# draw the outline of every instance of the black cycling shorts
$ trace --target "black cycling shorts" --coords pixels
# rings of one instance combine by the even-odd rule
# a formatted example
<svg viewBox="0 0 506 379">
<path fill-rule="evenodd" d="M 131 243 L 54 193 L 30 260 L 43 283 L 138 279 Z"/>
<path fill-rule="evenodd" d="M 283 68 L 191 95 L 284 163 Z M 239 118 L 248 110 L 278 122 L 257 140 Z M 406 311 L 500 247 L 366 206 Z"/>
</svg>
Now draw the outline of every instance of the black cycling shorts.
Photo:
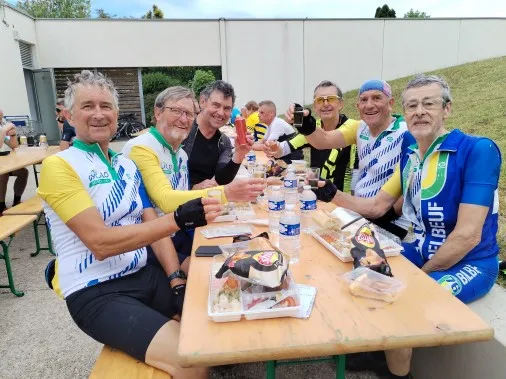
<svg viewBox="0 0 506 379">
<path fill-rule="evenodd" d="M 153 338 L 160 328 L 169 321 L 174 314 L 171 304 L 172 292 L 165 273 L 158 267 L 148 265 L 135 273 L 120 278 L 108 281 L 77 291 L 66 298 L 66 302 L 71 316 L 81 330 L 97 341 L 124 352 L 135 358 L 144 362 L 146 352 Z"/>
</svg>

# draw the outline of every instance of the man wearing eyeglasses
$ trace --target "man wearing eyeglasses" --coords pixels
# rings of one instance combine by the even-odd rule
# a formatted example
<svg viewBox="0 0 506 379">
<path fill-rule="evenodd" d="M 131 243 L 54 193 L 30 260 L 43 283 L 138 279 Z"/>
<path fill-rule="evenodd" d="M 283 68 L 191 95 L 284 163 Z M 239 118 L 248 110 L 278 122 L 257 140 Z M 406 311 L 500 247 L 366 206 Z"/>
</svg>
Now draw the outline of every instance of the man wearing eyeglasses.
<svg viewBox="0 0 506 379">
<path fill-rule="evenodd" d="M 499 270 L 498 257 L 499 249 L 496 237 L 498 229 L 498 184 L 501 166 L 501 154 L 497 145 L 490 139 L 468 135 L 455 128 L 449 133 L 444 124 L 452 109 L 452 100 L 448 83 L 442 77 L 421 75 L 417 76 L 408 83 L 402 95 L 402 102 L 408 128 L 416 140 L 402 155 L 399 165 L 394 174 L 376 195 L 370 198 L 358 198 L 337 192 L 335 198 L 339 205 L 352 209 L 365 216 L 385 213 L 399 198 L 404 199 L 402 213 L 414 226 L 415 242 L 403 244 L 403 255 L 465 304 L 469 303 L 487 294 L 495 283 Z M 411 353 L 404 352 L 405 359 L 397 362 L 397 375 L 405 375 L 409 370 Z"/>
<path fill-rule="evenodd" d="M 236 97 L 233 86 L 221 79 L 208 85 L 200 94 L 201 111 L 195 119 L 189 134 L 183 142 L 183 147 L 189 158 L 191 189 L 203 189 L 230 183 L 235 177 L 246 154 L 250 151 L 253 144 L 252 137 L 248 135 L 246 145 L 236 146 L 233 152 L 230 139 L 218 130 L 225 125 L 230 118 Z"/>
<path fill-rule="evenodd" d="M 190 190 L 190 174 L 188 156 L 181 144 L 188 136 L 197 112 L 193 91 L 185 87 L 178 86 L 167 88 L 158 95 L 155 101 L 154 114 L 156 125 L 147 132 L 127 142 L 123 148 L 122 153 L 135 162 L 141 174 L 149 197 L 154 203 L 159 216 L 172 212 L 180 205 L 190 200 L 202 197 L 209 197 L 206 190 Z M 222 187 L 222 201 L 252 201 L 260 195 L 264 187 L 262 179 L 237 179 Z M 189 260 L 193 239 L 193 230 L 180 230 L 173 237 L 173 242 L 179 258 L 183 271 L 188 272 Z M 148 260 L 155 255 L 148 249 Z"/>
<path fill-rule="evenodd" d="M 308 142 L 317 149 L 342 148 L 353 144 L 357 145 L 359 164 L 353 187 L 356 196 L 367 198 L 372 197 L 377 194 L 394 172 L 395 167 L 399 163 L 402 151 L 415 142 L 408 130 L 404 118 L 400 115 L 392 115 L 394 101 L 390 85 L 383 80 L 369 80 L 360 87 L 357 105 L 361 119 L 360 123 L 356 123 L 344 126 L 332 131 L 326 131 L 316 127 L 315 119 L 310 116 L 310 110 L 304 110 L 303 126 L 297 130 L 305 135 Z M 403 202 L 399 202 L 384 215 L 373 220 L 378 225 L 400 237 L 401 239 L 405 237 L 410 224 L 404 217 L 398 215 Z M 318 195 L 321 200 L 335 202 L 334 196 L 338 189 L 327 179 L 327 185 L 319 190 Z M 293 122 L 293 114 L 294 108 L 292 104 L 285 116 L 289 122 Z"/>
<path fill-rule="evenodd" d="M 358 169 L 358 156 L 355 144 L 339 149 L 329 149 L 319 150 L 308 143 L 304 135 L 299 134 L 288 141 L 284 141 L 271 147 L 267 154 L 277 158 L 289 154 L 293 151 L 305 148 L 310 146 L 310 167 L 320 167 L 320 174 L 321 178 L 330 180 L 340 191 L 351 192 L 351 179 L 353 169 Z M 359 121 L 350 119 L 345 115 L 340 113 L 344 105 L 342 98 L 342 92 L 336 84 L 330 81 L 325 80 L 318 84 L 314 91 L 314 97 L 313 110 L 318 117 L 315 122 L 317 126 L 329 131 L 337 129 L 344 125 L 348 126 L 354 124 L 358 124 Z"/>
</svg>

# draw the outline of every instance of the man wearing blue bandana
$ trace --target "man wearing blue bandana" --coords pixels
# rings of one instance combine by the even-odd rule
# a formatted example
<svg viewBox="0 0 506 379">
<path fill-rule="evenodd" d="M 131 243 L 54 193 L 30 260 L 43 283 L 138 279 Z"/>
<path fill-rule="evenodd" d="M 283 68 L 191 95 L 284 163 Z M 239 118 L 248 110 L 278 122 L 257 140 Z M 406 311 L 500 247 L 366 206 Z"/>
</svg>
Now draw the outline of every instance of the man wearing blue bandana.
<svg viewBox="0 0 506 379">
<path fill-rule="evenodd" d="M 358 153 L 359 165 L 352 178 L 352 188 L 356 196 L 367 198 L 375 196 L 391 176 L 400 160 L 401 152 L 415 141 L 408 131 L 404 118 L 400 115 L 391 115 L 394 102 L 390 85 L 386 82 L 381 80 L 369 80 L 360 87 L 357 105 L 361 119 L 360 123 L 346 124 L 332 131 L 326 131 L 322 128 L 317 128 L 316 121 L 311 115 L 309 110 L 304 110 L 303 126 L 297 129 L 301 134 L 305 135 L 308 142 L 317 149 L 337 149 L 356 144 Z M 402 238 L 406 236 L 409 222 L 402 217 L 398 217 L 402 203 L 396 204 L 397 214 L 392 206 L 389 212 L 371 216 L 374 222 L 378 225 Z M 336 202 L 334 196 L 337 192 L 337 187 L 328 179 L 325 186 L 318 191 L 319 200 Z M 288 122 L 293 122 L 293 114 L 294 106 L 292 105 L 285 115 Z"/>
<path fill-rule="evenodd" d="M 498 257 L 499 249 L 496 238 L 498 227 L 498 184 L 501 162 L 500 150 L 491 139 L 467 135 L 456 129 L 450 132 L 445 129 L 444 123 L 451 111 L 452 103 L 449 86 L 442 78 L 435 76 L 418 75 L 407 84 L 402 96 L 403 108 L 409 130 L 417 141 L 405 151 L 400 162 L 400 167 L 375 197 L 366 199 L 353 197 L 342 193 L 336 195 L 339 204 L 356 211 L 365 216 L 385 212 L 402 196 L 404 197 L 403 214 L 413 225 L 416 239 L 413 243 L 404 243 L 403 255 L 464 303 L 469 303 L 487 294 L 493 286 L 498 274 Z"/>
</svg>

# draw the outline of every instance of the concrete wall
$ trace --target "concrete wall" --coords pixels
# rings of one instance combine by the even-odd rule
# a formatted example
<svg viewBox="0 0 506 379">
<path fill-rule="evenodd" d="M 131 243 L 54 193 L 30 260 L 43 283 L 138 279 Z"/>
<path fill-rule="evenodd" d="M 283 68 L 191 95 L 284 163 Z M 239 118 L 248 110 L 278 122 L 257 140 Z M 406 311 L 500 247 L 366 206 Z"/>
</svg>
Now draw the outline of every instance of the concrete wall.
<svg viewBox="0 0 506 379">
<path fill-rule="evenodd" d="M 33 19 L 7 7 L 0 7 L 0 19 L 4 19 L 5 23 L 0 23 L 0 107 L 4 112 L 5 115 L 23 115 L 30 114 L 30 110 L 21 60 L 18 41 L 14 37 L 14 33 L 17 32 L 19 36 L 19 40 L 35 45 L 37 43 L 35 28 L 35 23 Z M 34 60 L 34 64 L 37 65 L 37 52 L 36 45 L 33 49 Z"/>
<path fill-rule="evenodd" d="M 329 79 L 338 83 L 344 91 L 358 88 L 366 79 L 379 78 L 390 80 L 424 71 L 448 67 L 468 62 L 506 55 L 506 19 L 470 19 L 386 20 L 372 19 L 350 20 L 83 20 L 49 20 L 41 19 L 34 21 L 5 6 L 8 22 L 14 24 L 24 40 L 36 44 L 37 67 L 51 68 L 189 66 L 221 65 L 224 79 L 230 81 L 236 89 L 238 106 L 250 100 L 272 99 L 277 105 L 279 114 L 293 101 L 308 103 L 312 101 L 314 86 L 322 80 Z M 17 45 L 12 37 L 12 29 L 0 24 L 0 41 L 3 56 L 9 56 L 8 60 L 1 63 L 0 82 L 8 82 L 14 94 L 0 93 L 0 107 L 9 108 L 9 112 L 28 112 L 28 107 Z"/>
</svg>

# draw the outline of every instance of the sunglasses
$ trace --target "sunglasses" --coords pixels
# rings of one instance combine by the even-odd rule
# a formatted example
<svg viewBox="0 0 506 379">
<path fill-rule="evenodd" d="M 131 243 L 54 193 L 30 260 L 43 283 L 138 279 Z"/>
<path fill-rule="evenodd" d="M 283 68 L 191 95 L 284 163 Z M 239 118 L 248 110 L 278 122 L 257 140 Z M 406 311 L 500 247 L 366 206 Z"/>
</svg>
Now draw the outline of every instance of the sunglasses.
<svg viewBox="0 0 506 379">
<path fill-rule="evenodd" d="M 258 235 L 254 237 L 244 234 L 233 237 L 233 243 L 242 242 L 248 241 L 255 238 L 264 238 L 269 239 L 269 236 L 267 232 L 263 232 Z"/>
<path fill-rule="evenodd" d="M 314 98 L 314 104 L 321 105 L 326 101 L 329 103 L 337 103 L 340 99 L 340 97 L 336 95 L 330 95 L 328 96 L 319 96 Z"/>
</svg>

